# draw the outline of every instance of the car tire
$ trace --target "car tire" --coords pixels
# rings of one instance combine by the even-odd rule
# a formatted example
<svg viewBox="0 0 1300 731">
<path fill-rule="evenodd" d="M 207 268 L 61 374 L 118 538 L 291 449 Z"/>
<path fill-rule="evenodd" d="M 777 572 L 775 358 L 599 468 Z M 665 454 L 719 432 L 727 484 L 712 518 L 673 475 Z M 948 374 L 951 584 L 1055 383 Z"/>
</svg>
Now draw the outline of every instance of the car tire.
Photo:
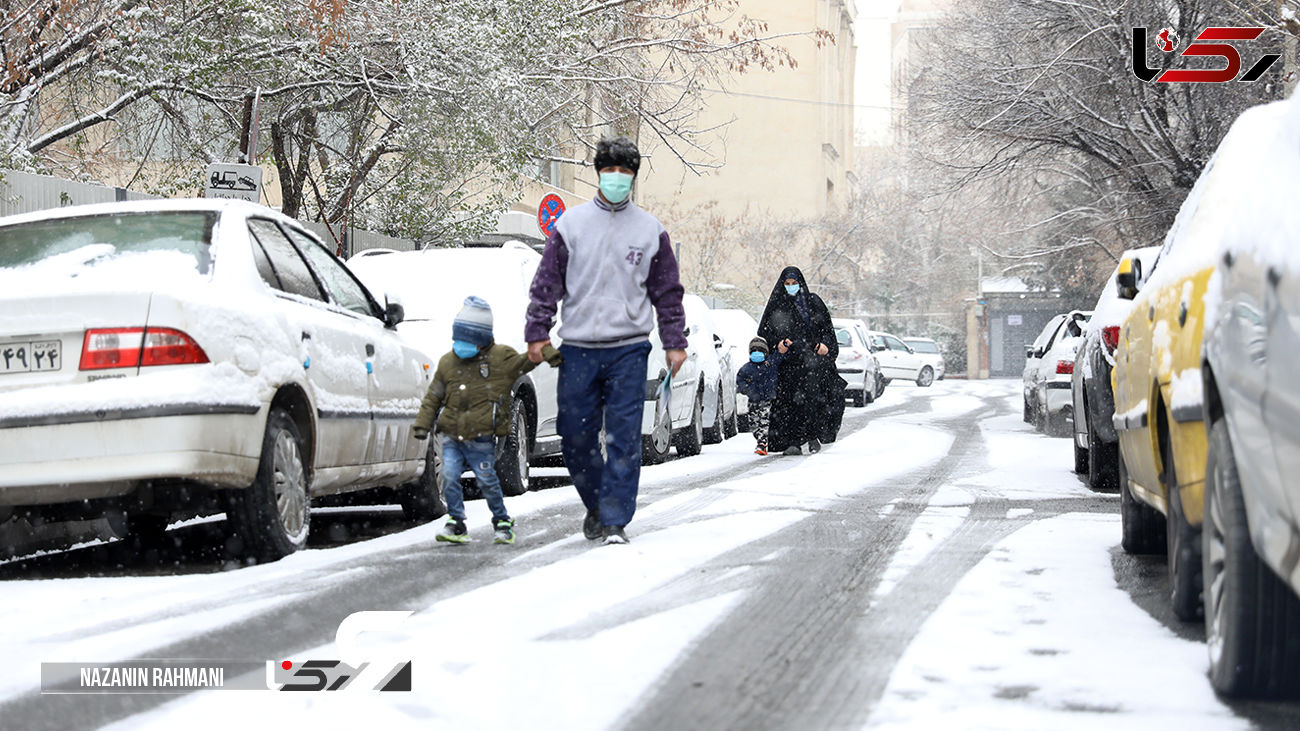
<svg viewBox="0 0 1300 731">
<path fill-rule="evenodd" d="M 430 436 L 425 458 L 425 469 L 418 480 L 398 490 L 398 501 L 407 520 L 416 523 L 426 523 L 444 516 L 447 511 L 444 494 L 444 477 L 442 471 L 442 440 L 434 433 Z"/>
<path fill-rule="evenodd" d="M 873 401 L 879 398 L 883 393 L 887 382 L 881 375 L 877 374 Z"/>
<path fill-rule="evenodd" d="M 1130 491 L 1126 465 L 1121 457 L 1119 464 L 1119 487 L 1121 495 L 1121 505 L 1122 547 L 1125 552 L 1131 554 L 1158 554 L 1166 549 L 1165 518 L 1159 511 L 1137 500 Z"/>
<path fill-rule="evenodd" d="M 679 456 L 686 457 L 698 455 L 702 452 L 703 438 L 702 415 L 702 390 L 697 392 L 693 402 L 691 422 L 686 429 L 675 435 L 675 444 Z"/>
<path fill-rule="evenodd" d="M 671 414 L 666 412 L 649 434 L 642 434 L 642 441 L 641 460 L 643 465 L 657 465 L 665 461 L 673 444 L 671 420 Z M 654 412 L 657 416 L 659 412 L 659 404 L 657 396 L 654 405 Z"/>
<path fill-rule="evenodd" d="M 306 546 L 310 525 L 310 500 L 308 471 L 304 459 L 302 438 L 297 425 L 283 409 L 275 407 L 269 413 L 257 475 L 252 485 L 246 488 L 228 491 L 227 517 L 232 536 L 241 545 L 244 556 L 263 562 L 278 560 Z"/>
<path fill-rule="evenodd" d="M 1171 603 L 1175 616 L 1186 622 L 1202 619 L 1202 590 L 1201 527 L 1188 524 L 1181 500 L 1181 491 L 1178 486 L 1174 469 L 1171 463 L 1166 471 L 1170 476 L 1166 481 L 1168 513 L 1166 521 L 1167 556 Z"/>
<path fill-rule="evenodd" d="M 1079 446 L 1077 435 L 1072 435 L 1074 463 L 1074 472 L 1079 475 L 1087 476 L 1088 464 L 1088 450 Z"/>
<path fill-rule="evenodd" d="M 866 406 L 866 394 L 865 390 L 856 390 L 851 392 L 852 406 L 860 408 Z"/>
<path fill-rule="evenodd" d="M 1028 424 L 1032 424 L 1035 422 L 1034 413 L 1026 397 L 1022 400 L 1023 406 L 1023 421 Z"/>
<path fill-rule="evenodd" d="M 1300 637 L 1300 601 L 1287 585 L 1261 560 L 1252 545 L 1239 475 L 1225 419 L 1220 418 L 1210 429 L 1205 489 L 1203 544 L 1202 556 L 1205 593 L 1205 624 L 1210 663 L 1209 676 L 1214 690 L 1228 697 L 1251 698 L 1295 697 L 1300 694 L 1300 667 L 1294 662 L 1296 637 Z"/>
<path fill-rule="evenodd" d="M 522 495 L 530 489 L 529 445 L 527 409 L 521 398 L 513 398 L 510 411 L 510 429 L 499 452 L 496 469 L 504 496 L 515 496 Z"/>
<path fill-rule="evenodd" d="M 1089 487 L 1095 491 L 1115 491 L 1118 487 L 1118 463 L 1120 458 L 1117 443 L 1105 443 L 1097 435 L 1095 430 L 1090 424 L 1088 437 L 1089 445 L 1087 452 L 1088 460 L 1088 468 L 1087 472 Z"/>
<path fill-rule="evenodd" d="M 717 406 L 714 421 L 714 426 L 703 430 L 703 444 L 720 444 L 724 439 L 724 407 L 722 401 L 722 388 L 720 383 L 718 386 L 718 393 Z"/>
<path fill-rule="evenodd" d="M 738 407 L 724 422 L 724 439 L 729 439 L 739 434 L 738 415 Z"/>
<path fill-rule="evenodd" d="M 934 381 L 934 372 L 932 367 L 927 365 L 922 368 L 916 380 L 916 385 L 922 387 L 928 387 L 932 385 Z"/>
</svg>

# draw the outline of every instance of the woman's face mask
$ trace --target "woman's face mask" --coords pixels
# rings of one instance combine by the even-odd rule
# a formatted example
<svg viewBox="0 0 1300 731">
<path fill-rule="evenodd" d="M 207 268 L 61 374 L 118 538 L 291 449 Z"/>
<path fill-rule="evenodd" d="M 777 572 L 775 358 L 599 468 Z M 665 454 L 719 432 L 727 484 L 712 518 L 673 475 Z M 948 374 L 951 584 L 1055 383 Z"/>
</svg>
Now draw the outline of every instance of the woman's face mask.
<svg viewBox="0 0 1300 731">
<path fill-rule="evenodd" d="M 466 341 L 454 340 L 452 350 L 459 357 L 463 359 L 467 359 L 472 357 L 478 353 L 479 347 Z"/>
<path fill-rule="evenodd" d="M 599 189 L 607 201 L 617 204 L 627 200 L 632 187 L 634 176 L 630 174 L 617 172 L 602 172 L 599 176 Z"/>
<path fill-rule="evenodd" d="M 757 363 L 761 363 L 765 361 L 765 354 L 759 351 L 754 352 L 750 353 L 750 358 L 751 362 Z"/>
<path fill-rule="evenodd" d="M 796 283 L 794 284 L 785 284 L 784 287 L 787 293 L 792 296 L 796 295 L 800 289 L 800 285 Z"/>
</svg>

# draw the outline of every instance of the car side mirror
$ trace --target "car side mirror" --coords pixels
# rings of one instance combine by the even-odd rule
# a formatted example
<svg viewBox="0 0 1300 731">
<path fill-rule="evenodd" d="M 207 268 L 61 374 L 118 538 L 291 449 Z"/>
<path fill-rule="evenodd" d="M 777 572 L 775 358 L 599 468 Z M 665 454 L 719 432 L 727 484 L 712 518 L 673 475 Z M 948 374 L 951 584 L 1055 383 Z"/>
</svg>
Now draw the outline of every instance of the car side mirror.
<svg viewBox="0 0 1300 731">
<path fill-rule="evenodd" d="M 1025 345 L 1024 348 L 1026 358 L 1033 358 L 1033 345 Z"/>
<path fill-rule="evenodd" d="M 910 355 L 911 354 L 915 354 L 916 351 L 910 346 L 906 345 L 905 346 Z"/>
<path fill-rule="evenodd" d="M 383 320 L 386 328 L 392 329 L 405 319 L 404 307 L 400 303 L 394 302 L 387 302 Z"/>
<path fill-rule="evenodd" d="M 1138 284 L 1141 279 L 1141 261 L 1135 258 L 1125 258 L 1120 262 L 1116 277 L 1117 294 L 1122 299 L 1133 300 L 1138 291 Z"/>
</svg>

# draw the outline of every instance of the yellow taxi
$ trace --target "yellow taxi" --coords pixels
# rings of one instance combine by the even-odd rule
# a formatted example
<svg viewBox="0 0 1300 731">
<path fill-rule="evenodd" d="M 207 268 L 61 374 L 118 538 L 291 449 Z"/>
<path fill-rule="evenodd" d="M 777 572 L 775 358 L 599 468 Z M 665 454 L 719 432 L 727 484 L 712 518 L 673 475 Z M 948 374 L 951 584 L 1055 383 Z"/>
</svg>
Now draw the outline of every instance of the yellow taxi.
<svg viewBox="0 0 1300 731">
<path fill-rule="evenodd" d="M 1267 106 L 1249 109 L 1235 122 L 1183 204 L 1150 272 L 1142 272 L 1140 260 L 1127 258 L 1121 262 L 1116 282 L 1121 297 L 1134 300 L 1133 308 L 1121 327 L 1112 378 L 1115 401 L 1114 425 L 1119 433 L 1122 546 L 1129 553 L 1157 553 L 1167 550 L 1173 608 L 1180 619 L 1189 620 L 1202 616 L 1201 538 L 1207 435 L 1203 419 L 1202 342 L 1206 312 L 1205 291 L 1215 267 L 1225 227 L 1233 225 L 1235 188 L 1259 164 L 1260 144 L 1278 124 L 1278 111 Z"/>
</svg>

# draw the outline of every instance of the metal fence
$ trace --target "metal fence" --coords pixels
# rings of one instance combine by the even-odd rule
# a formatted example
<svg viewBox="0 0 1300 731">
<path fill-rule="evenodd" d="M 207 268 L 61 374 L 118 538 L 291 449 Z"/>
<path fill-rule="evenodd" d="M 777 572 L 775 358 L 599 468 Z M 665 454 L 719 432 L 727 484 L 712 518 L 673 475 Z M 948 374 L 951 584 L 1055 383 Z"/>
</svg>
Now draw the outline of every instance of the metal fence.
<svg viewBox="0 0 1300 731">
<path fill-rule="evenodd" d="M 0 216 L 4 216 L 67 206 L 122 201 L 147 200 L 155 197 L 122 188 L 70 181 L 50 176 L 39 175 L 6 169 L 0 169 Z"/>
</svg>

